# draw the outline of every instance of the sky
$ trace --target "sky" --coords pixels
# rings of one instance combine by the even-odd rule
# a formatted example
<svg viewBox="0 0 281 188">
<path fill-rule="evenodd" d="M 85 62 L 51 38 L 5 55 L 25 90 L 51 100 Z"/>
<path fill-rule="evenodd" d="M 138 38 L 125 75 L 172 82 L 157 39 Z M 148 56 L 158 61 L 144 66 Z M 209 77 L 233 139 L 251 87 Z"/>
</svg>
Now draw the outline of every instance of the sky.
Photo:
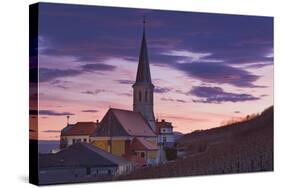
<svg viewBox="0 0 281 188">
<path fill-rule="evenodd" d="M 144 15 L 146 18 L 146 36 L 152 81 L 155 86 L 154 97 L 154 111 L 156 118 L 172 122 L 175 131 L 186 133 L 196 130 L 207 129 L 223 125 L 230 120 L 242 118 L 249 114 L 258 113 L 273 104 L 273 18 L 269 17 L 201 13 L 124 8 L 54 4 L 42 3 L 39 7 L 39 22 L 38 51 L 39 73 L 39 139 L 46 140 L 59 140 L 60 130 L 66 126 L 67 120 L 66 116 L 70 115 L 70 123 L 101 120 L 110 107 L 133 110 L 132 85 L 135 81 L 143 27 L 142 22 Z"/>
</svg>

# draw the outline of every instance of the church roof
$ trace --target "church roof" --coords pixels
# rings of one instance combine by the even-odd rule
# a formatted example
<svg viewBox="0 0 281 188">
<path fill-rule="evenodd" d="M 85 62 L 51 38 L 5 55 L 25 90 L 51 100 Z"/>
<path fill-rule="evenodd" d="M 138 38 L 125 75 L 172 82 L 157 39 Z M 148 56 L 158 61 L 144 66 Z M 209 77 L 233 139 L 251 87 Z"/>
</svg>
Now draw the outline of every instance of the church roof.
<svg viewBox="0 0 281 188">
<path fill-rule="evenodd" d="M 39 157 L 39 168 L 65 167 L 74 167 L 95 166 L 99 167 L 108 166 L 118 166 L 122 164 L 129 164 L 130 162 L 121 157 L 112 154 L 87 143 L 76 143 L 61 151 L 55 154 L 40 154 Z"/>
<path fill-rule="evenodd" d="M 156 150 L 158 149 L 156 144 L 153 144 L 146 140 L 145 138 L 141 137 L 137 137 L 133 140 L 132 147 L 133 148 L 135 149 L 133 150 Z"/>
<path fill-rule="evenodd" d="M 99 128 L 91 135 L 94 136 L 139 136 L 150 137 L 155 136 L 154 132 L 153 132 L 148 123 L 141 114 L 142 113 L 127 110 L 111 108 L 108 111 L 100 123 Z"/>
<path fill-rule="evenodd" d="M 95 122 L 77 122 L 76 124 L 72 124 L 68 125 L 64 128 L 63 128 L 61 132 L 61 136 L 76 136 L 87 135 L 91 135 L 94 131 L 96 129 L 97 125 Z"/>
<path fill-rule="evenodd" d="M 140 83 L 148 83 L 152 84 L 151 79 L 149 63 L 147 48 L 146 39 L 145 31 L 145 27 L 144 26 L 143 32 L 141 46 L 139 60 L 137 72 L 136 80 L 135 84 Z M 144 24 L 145 26 L 145 22 L 144 20 Z"/>
</svg>

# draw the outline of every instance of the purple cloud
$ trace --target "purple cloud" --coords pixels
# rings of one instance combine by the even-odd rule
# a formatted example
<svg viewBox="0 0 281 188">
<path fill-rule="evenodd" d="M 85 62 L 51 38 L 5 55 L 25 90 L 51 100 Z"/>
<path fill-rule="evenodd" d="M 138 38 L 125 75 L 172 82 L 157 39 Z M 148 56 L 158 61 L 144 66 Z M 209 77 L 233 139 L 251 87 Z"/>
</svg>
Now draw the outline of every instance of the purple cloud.
<svg viewBox="0 0 281 188">
<path fill-rule="evenodd" d="M 245 70 L 243 70 L 239 68 L 232 67 L 224 64 L 218 63 L 210 63 L 194 62 L 196 63 L 192 63 L 176 64 L 174 65 L 177 69 L 182 71 L 186 73 L 188 75 L 198 79 L 204 82 L 210 83 L 229 84 L 239 87 L 262 87 L 264 86 L 259 86 L 252 84 L 260 77 Z"/>
<path fill-rule="evenodd" d="M 176 102 L 183 103 L 187 103 L 187 101 L 180 99 L 176 99 L 163 97 L 160 99 L 163 101 Z"/>
<path fill-rule="evenodd" d="M 80 112 L 84 112 L 95 113 L 100 112 L 98 110 L 90 109 L 88 110 L 83 110 Z"/>
<path fill-rule="evenodd" d="M 176 99 L 176 102 L 185 103 L 187 103 L 187 101 L 180 99 Z"/>
<path fill-rule="evenodd" d="M 165 87 L 161 87 L 157 86 L 154 88 L 154 92 L 157 93 L 166 93 L 172 90 L 171 88 Z"/>
<path fill-rule="evenodd" d="M 31 110 L 29 111 L 30 115 L 36 115 L 40 114 L 38 115 L 54 116 L 65 116 L 70 115 L 68 116 L 72 115 L 76 115 L 75 114 L 68 112 L 58 112 L 51 110 Z"/>
<path fill-rule="evenodd" d="M 85 64 L 80 67 L 80 69 L 61 69 L 43 68 L 39 68 L 39 77 L 39 82 L 43 82 L 52 81 L 58 78 L 70 77 L 80 75 L 86 72 L 96 72 L 111 71 L 115 70 L 116 67 L 112 65 L 102 64 Z M 29 71 L 34 72 L 38 71 L 37 69 L 34 69 Z"/>
<path fill-rule="evenodd" d="M 83 91 L 80 93 L 85 94 L 92 95 L 96 95 L 100 93 L 106 92 L 106 90 L 102 89 L 97 89 L 93 91 L 86 90 L 88 91 Z"/>
<path fill-rule="evenodd" d="M 84 64 L 86 65 L 82 65 L 82 70 L 88 72 L 104 71 L 111 71 L 115 70 L 116 67 L 112 65 L 104 64 Z"/>
<path fill-rule="evenodd" d="M 189 93 L 189 94 L 197 97 L 201 99 L 194 99 L 193 102 L 198 103 L 216 103 L 218 104 L 224 102 L 243 102 L 248 101 L 259 100 L 260 98 L 252 96 L 253 95 L 236 93 L 225 92 L 222 88 L 218 87 L 210 87 L 196 86 L 198 87 L 193 87 Z"/>
<path fill-rule="evenodd" d="M 136 9 L 88 6 L 70 5 L 57 5 L 41 3 L 41 14 L 40 19 L 46 24 L 40 24 L 40 35 L 44 36 L 48 36 L 49 46 L 45 46 L 42 51 L 43 54 L 54 55 L 70 55 L 76 57 L 78 61 L 101 61 L 109 58 L 116 57 L 137 61 L 136 55 L 139 49 L 140 36 L 141 32 L 141 17 L 138 12 L 149 11 L 149 16 L 147 20 L 147 29 L 148 47 L 150 47 L 151 63 L 165 63 L 169 64 L 175 61 L 178 57 L 167 58 L 166 56 L 159 56 L 163 50 L 190 50 L 200 53 L 212 53 L 211 58 L 224 60 L 222 61 L 236 64 L 253 62 L 259 60 L 272 59 L 264 55 L 273 49 L 273 18 L 269 17 L 216 14 L 168 11 L 141 9 Z"/>
<path fill-rule="evenodd" d="M 46 131 L 42 131 L 40 132 L 51 133 L 60 133 L 62 131 L 60 130 L 44 130 Z"/>
<path fill-rule="evenodd" d="M 147 22 L 147 41 L 151 64 L 164 66 L 183 71 L 193 77 L 211 83 L 226 83 L 234 85 L 238 87 L 255 87 L 254 82 L 260 77 L 243 69 L 231 67 L 234 64 L 255 64 L 258 62 L 273 62 L 273 57 L 267 56 L 273 52 L 273 17 L 249 16 L 184 12 L 154 10 L 149 10 L 149 16 Z M 148 11 L 144 9 L 135 9 L 104 7 L 69 5 L 57 5 L 42 3 L 40 6 L 41 11 L 40 20 L 46 24 L 40 24 L 40 35 L 48 41 L 45 45 L 38 47 L 45 47 L 39 52 L 44 55 L 57 56 L 68 56 L 75 57 L 76 61 L 93 62 L 100 62 L 112 58 L 119 58 L 129 60 L 137 64 L 142 28 L 139 12 Z M 55 70 L 51 72 L 50 76 L 44 75 L 42 80 L 49 80 L 54 77 L 73 76 L 81 74 L 81 71 L 112 71 L 116 69 L 113 65 L 96 64 L 89 64 L 80 68 L 83 70 L 69 70 L 65 71 Z M 190 58 L 182 56 L 175 56 L 164 54 L 172 50 L 185 50 L 195 53 L 209 54 L 208 59 L 221 61 L 221 64 L 201 62 L 189 65 L 181 64 L 176 63 L 180 61 L 185 62 L 190 62 Z M 255 65 L 260 67 L 266 65 Z"/>
<path fill-rule="evenodd" d="M 114 80 L 117 82 L 121 84 L 126 84 L 130 85 L 134 84 L 134 81 L 130 80 Z"/>
<path fill-rule="evenodd" d="M 51 81 L 57 78 L 67 77 L 80 75 L 81 73 L 81 71 L 80 70 L 70 69 L 65 69 L 63 70 L 59 69 L 41 68 L 39 70 L 39 82 L 44 82 Z M 38 70 L 33 70 L 36 71 Z"/>
</svg>

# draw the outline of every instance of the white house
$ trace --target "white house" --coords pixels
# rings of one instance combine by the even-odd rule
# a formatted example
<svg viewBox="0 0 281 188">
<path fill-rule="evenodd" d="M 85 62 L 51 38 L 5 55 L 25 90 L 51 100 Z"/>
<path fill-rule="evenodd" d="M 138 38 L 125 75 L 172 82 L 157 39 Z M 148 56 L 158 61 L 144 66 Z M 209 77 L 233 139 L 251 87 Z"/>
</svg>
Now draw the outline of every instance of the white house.
<svg viewBox="0 0 281 188">
<path fill-rule="evenodd" d="M 163 146 L 166 147 L 173 147 L 175 139 L 174 140 L 173 127 L 171 122 L 166 122 L 164 119 L 160 121 L 156 120 L 156 132 L 158 136 L 158 144 Z"/>
</svg>

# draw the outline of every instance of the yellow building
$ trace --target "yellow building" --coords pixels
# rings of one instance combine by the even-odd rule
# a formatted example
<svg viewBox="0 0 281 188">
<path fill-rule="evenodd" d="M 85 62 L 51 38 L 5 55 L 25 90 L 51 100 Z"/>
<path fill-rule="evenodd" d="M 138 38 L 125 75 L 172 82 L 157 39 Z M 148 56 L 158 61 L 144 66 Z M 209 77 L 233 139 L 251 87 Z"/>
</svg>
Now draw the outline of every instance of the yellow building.
<svg viewBox="0 0 281 188">
<path fill-rule="evenodd" d="M 90 138 L 90 142 L 94 145 L 104 150 L 116 155 L 121 156 L 132 161 L 134 161 L 140 164 L 155 163 L 158 149 L 157 142 L 157 138 L 155 134 L 150 127 L 142 115 L 138 112 L 131 111 L 119 109 L 110 108 L 100 123 L 96 131 L 92 134 Z"/>
</svg>

